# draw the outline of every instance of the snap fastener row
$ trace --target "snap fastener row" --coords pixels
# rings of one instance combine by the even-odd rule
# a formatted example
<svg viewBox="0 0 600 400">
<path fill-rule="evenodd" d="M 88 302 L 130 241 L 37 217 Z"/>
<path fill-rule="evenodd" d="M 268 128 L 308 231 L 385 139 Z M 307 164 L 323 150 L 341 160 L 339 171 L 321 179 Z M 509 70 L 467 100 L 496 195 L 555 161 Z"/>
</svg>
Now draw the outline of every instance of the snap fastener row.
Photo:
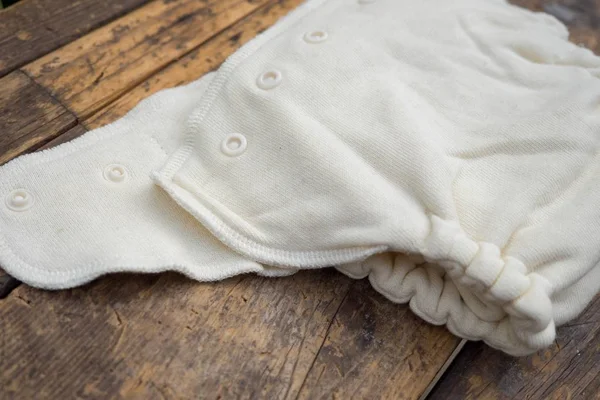
<svg viewBox="0 0 600 400">
<path fill-rule="evenodd" d="M 245 136 L 241 134 L 237 133 L 233 133 L 226 136 L 221 143 L 221 151 L 225 154 L 229 156 L 237 156 L 241 154 L 246 150 L 247 146 L 247 140 Z"/>
<path fill-rule="evenodd" d="M 282 79 L 282 73 L 277 70 L 272 70 L 264 72 L 260 75 L 257 80 L 257 84 L 261 89 L 268 90 L 272 89 L 276 87 L 281 83 Z"/>
<path fill-rule="evenodd" d="M 103 174 L 104 178 L 109 181 L 117 183 L 121 183 L 127 179 L 127 171 L 125 167 L 121 165 L 117 164 L 111 164 L 106 167 Z"/>
<path fill-rule="evenodd" d="M 309 32 L 304 35 L 304 40 L 309 43 L 313 43 L 314 44 L 324 42 L 328 37 L 328 33 L 324 31 L 318 30 L 310 32 Z"/>
<path fill-rule="evenodd" d="M 17 189 L 12 192 L 6 197 L 5 201 L 6 205 L 10 210 L 18 212 L 27 210 L 33 205 L 34 201 L 33 196 L 23 189 Z"/>
</svg>

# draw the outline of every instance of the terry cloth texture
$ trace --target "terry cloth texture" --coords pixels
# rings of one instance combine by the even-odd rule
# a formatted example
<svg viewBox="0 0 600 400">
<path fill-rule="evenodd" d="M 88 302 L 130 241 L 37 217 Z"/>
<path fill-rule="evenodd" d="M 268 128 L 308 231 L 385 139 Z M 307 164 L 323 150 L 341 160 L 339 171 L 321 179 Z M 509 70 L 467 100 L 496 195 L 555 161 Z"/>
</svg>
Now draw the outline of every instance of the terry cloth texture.
<svg viewBox="0 0 600 400">
<path fill-rule="evenodd" d="M 556 326 L 578 315 L 600 288 L 600 57 L 569 42 L 566 28 L 551 16 L 514 7 L 501 0 L 310 0 L 230 57 L 211 79 L 153 96 L 120 121 L 50 151 L 24 156 L 0 168 L 0 191 L 7 197 L 0 216 L 0 265 L 27 283 L 50 288 L 74 286 L 107 272 L 176 269 L 202 281 L 253 271 L 268 275 L 291 274 L 297 269 L 334 266 L 353 278 L 368 277 L 375 288 L 394 302 L 408 302 L 415 313 L 433 324 L 445 324 L 458 336 L 480 340 L 513 355 L 529 354 L 552 343 Z"/>
<path fill-rule="evenodd" d="M 168 154 L 179 145 L 184 135 L 187 117 L 202 96 L 211 76 L 207 76 L 193 84 L 160 92 L 143 101 L 122 119 L 55 148 L 23 156 L 0 168 L 0 191 L 4 196 L 0 209 L 0 266 L 10 274 L 31 285 L 53 289 L 77 286 L 104 274 L 114 272 L 153 272 L 176 270 L 198 280 L 216 280 L 247 272 L 255 272 L 268 276 L 289 275 L 295 271 L 265 267 L 235 253 L 222 244 L 151 181 L 149 173 L 164 163 Z M 22 197 L 21 207 L 14 199 Z"/>
</svg>

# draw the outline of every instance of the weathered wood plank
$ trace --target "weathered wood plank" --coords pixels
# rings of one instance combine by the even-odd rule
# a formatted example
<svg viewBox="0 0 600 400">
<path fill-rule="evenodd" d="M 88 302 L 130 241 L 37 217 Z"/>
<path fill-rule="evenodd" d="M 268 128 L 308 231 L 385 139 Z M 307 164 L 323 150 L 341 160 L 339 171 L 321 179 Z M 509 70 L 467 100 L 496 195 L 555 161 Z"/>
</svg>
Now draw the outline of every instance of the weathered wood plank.
<svg viewBox="0 0 600 400">
<path fill-rule="evenodd" d="M 216 284 L 200 284 L 174 274 L 154 276 L 137 276 L 115 275 L 80 289 L 57 292 L 38 291 L 22 285 L 0 304 L 0 314 L 4 329 L 0 352 L 1 385 L 8 396 L 17 394 L 22 398 L 61 398 L 74 397 L 99 398 L 196 398 L 203 395 L 218 398 L 285 398 L 296 381 L 302 381 L 351 282 L 334 271 L 309 272 L 282 279 L 265 279 L 253 276 L 238 277 Z"/>
<path fill-rule="evenodd" d="M 188 52 L 267 2 L 267 0 L 215 0 L 209 1 L 187 0 L 173 1 L 163 0 L 150 3 L 70 44 L 24 67 L 25 71 L 50 92 L 81 119 L 85 118 Z"/>
<path fill-rule="evenodd" d="M 6 297 L 10 294 L 12 290 L 19 286 L 20 282 L 14 278 L 7 274 L 2 270 L 0 268 L 0 300 Z"/>
<path fill-rule="evenodd" d="M 445 328 L 432 326 L 415 316 L 407 306 L 394 304 L 373 290 L 366 279 L 353 284 L 332 324 L 306 379 L 301 388 L 299 397 L 304 399 L 323 398 L 345 399 L 350 398 L 415 399 L 420 397 L 453 351 L 460 344 L 460 339 L 449 334 Z"/>
<path fill-rule="evenodd" d="M 65 132 L 60 135 L 46 144 L 40 147 L 38 150 L 42 150 L 51 148 L 76 138 L 82 135 L 88 131 L 83 125 L 79 124 Z"/>
<path fill-rule="evenodd" d="M 140 0 L 102 1 L 93 0 L 24 0 L 0 12 L 0 77 L 17 68 L 48 53 L 98 27 L 130 11 L 149 0 Z"/>
<path fill-rule="evenodd" d="M 21 154 L 38 147 L 64 132 L 75 125 L 77 120 L 75 116 L 25 74 L 20 71 L 15 71 L 0 79 L 0 111 L 0 165 Z"/>
<path fill-rule="evenodd" d="M 176 62 L 159 72 L 124 94 L 118 99 L 81 122 L 90 130 L 107 124 L 123 116 L 141 100 L 163 89 L 185 84 L 195 80 L 218 67 L 225 59 L 244 44 L 269 27 L 304 1 L 305 0 L 281 0 L 277 2 L 272 2 L 254 12 L 201 45 Z"/>
<path fill-rule="evenodd" d="M 431 394 L 430 399 L 436 400 L 461 399 L 538 399 L 542 400 L 553 399 L 600 399 L 600 295 L 595 300 L 578 319 L 558 329 L 557 339 L 554 347 L 526 358 L 514 358 L 494 350 L 480 343 L 468 343 Z"/>
<path fill-rule="evenodd" d="M 290 278 L 267 279 L 254 276 L 243 276 L 212 284 L 194 282 L 175 274 L 147 275 L 113 275 L 79 289 L 57 292 L 41 291 L 22 285 L 0 303 L 0 317 L 5 327 L 0 345 L 0 385 L 8 396 L 55 398 L 74 396 L 90 398 L 196 398 L 200 396 L 215 398 L 258 398 L 283 399 L 343 396 L 354 393 L 356 397 L 417 399 L 459 341 L 441 328 L 432 327 L 412 316 L 406 306 L 394 305 L 376 293 L 366 281 L 356 282 L 332 270 L 303 271 Z"/>
</svg>

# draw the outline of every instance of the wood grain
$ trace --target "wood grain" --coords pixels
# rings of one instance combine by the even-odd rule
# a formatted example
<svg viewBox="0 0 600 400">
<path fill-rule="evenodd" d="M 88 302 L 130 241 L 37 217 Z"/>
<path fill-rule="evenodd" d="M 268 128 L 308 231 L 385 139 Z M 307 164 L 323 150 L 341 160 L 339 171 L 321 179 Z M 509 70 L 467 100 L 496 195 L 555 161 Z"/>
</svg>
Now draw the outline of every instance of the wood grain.
<svg viewBox="0 0 600 400">
<path fill-rule="evenodd" d="M 121 117 L 134 107 L 138 102 L 160 90 L 188 83 L 195 80 L 218 67 L 226 58 L 255 36 L 269 27 L 304 1 L 302 0 L 281 0 L 276 2 L 272 1 L 196 48 L 183 57 L 130 90 L 119 98 L 81 122 L 89 129 L 98 128 Z"/>
<path fill-rule="evenodd" d="M 94 0 L 22 0 L 10 8 L 0 11 L 0 77 L 25 64 L 44 55 L 98 27 L 134 9 L 149 0 L 98 1 Z"/>
<path fill-rule="evenodd" d="M 0 114 L 0 165 L 25 152 L 33 150 L 69 129 L 76 124 L 76 117 L 25 74 L 20 71 L 15 71 L 0 79 L 0 110 L 3 110 Z"/>
<path fill-rule="evenodd" d="M 19 281 L 7 274 L 2 270 L 0 268 L 0 299 L 3 299 L 9 295 L 14 289 L 20 285 Z"/>
<path fill-rule="evenodd" d="M 42 150 L 51 148 L 69 141 L 74 139 L 82 135 L 88 131 L 82 124 L 78 124 L 60 135 L 46 144 L 40 147 L 38 150 Z"/>
<path fill-rule="evenodd" d="M 557 339 L 553 347 L 529 357 L 515 358 L 494 350 L 480 343 L 468 343 L 431 394 L 430 399 L 434 400 L 469 399 L 536 399 L 544 400 L 551 399 L 600 399 L 600 295 L 595 300 L 579 318 L 558 329 Z"/>
<path fill-rule="evenodd" d="M 22 285 L 0 303 L 0 319 L 5 327 L 0 345 L 0 384 L 8 397 L 17 394 L 23 398 L 156 398 L 258 398 L 279 399 L 331 397 L 332 390 L 339 394 L 355 392 L 358 397 L 370 388 L 375 393 L 400 393 L 402 398 L 417 398 L 457 342 L 441 328 L 434 328 L 412 316 L 404 306 L 393 305 L 373 291 L 366 282 L 355 282 L 332 270 L 299 272 L 294 277 L 270 279 L 247 275 L 212 284 L 195 282 L 175 274 L 147 275 L 114 275 L 78 289 L 58 292 L 41 291 Z"/>
<path fill-rule="evenodd" d="M 209 1 L 187 0 L 174 1 L 164 0 L 150 3 L 64 47 L 43 57 L 24 67 L 25 71 L 81 119 L 85 118 L 182 56 L 267 2 L 267 0 L 213 0 Z"/>
<path fill-rule="evenodd" d="M 299 397 L 304 399 L 323 398 L 346 399 L 350 398 L 397 399 L 417 399 L 425 391 L 454 349 L 459 345 L 460 339 L 449 334 L 445 328 L 432 326 L 415 316 L 407 306 L 400 306 L 391 302 L 373 290 L 366 279 L 352 285 L 330 327 L 326 338 L 301 388 Z"/>
</svg>

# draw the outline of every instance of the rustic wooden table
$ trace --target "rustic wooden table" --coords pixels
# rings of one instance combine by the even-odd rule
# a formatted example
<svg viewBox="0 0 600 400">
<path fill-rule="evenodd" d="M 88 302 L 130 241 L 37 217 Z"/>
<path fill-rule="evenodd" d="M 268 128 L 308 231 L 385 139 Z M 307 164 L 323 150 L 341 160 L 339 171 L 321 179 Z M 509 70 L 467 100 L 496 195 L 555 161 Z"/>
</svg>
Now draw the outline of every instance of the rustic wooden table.
<svg viewBox="0 0 600 400">
<path fill-rule="evenodd" d="M 443 328 L 426 324 L 414 316 L 406 306 L 393 304 L 374 292 L 366 281 L 354 281 L 329 269 L 274 280 L 245 275 L 217 283 L 197 283 L 176 274 L 107 276 L 79 289 L 51 292 L 33 289 L 0 272 L 0 399 L 66 398 L 139 398 L 143 399 L 232 398 L 387 398 L 391 399 L 534 398 L 600 398 L 600 297 L 578 319 L 561 329 L 554 347 L 528 358 L 513 359 L 476 342 L 465 345 Z M 299 0 L 74 0 L 24 0 L 0 13 L 0 165 L 23 153 L 53 146 L 117 119 L 145 97 L 161 89 L 189 82 L 218 67 L 227 56 L 302 2 Z M 518 0 L 520 5 L 554 14 L 571 28 L 572 40 L 600 52 L 600 3 L 590 0 Z"/>
</svg>

